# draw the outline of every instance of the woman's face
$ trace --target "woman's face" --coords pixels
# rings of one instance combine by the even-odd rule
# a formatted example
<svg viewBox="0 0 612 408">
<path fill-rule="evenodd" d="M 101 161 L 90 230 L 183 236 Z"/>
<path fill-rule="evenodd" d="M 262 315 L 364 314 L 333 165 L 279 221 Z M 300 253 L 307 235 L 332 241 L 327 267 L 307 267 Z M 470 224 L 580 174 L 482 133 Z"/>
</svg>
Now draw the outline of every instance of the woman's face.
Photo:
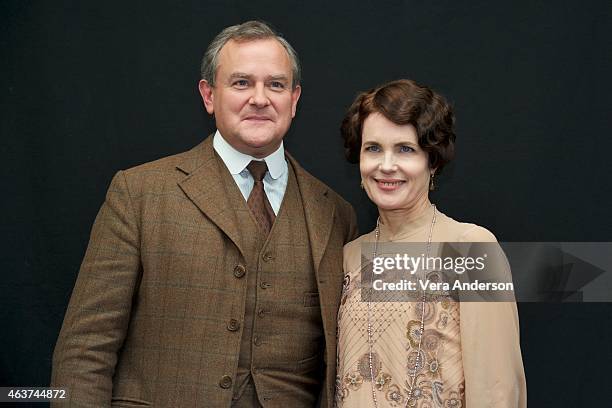
<svg viewBox="0 0 612 408">
<path fill-rule="evenodd" d="M 363 124 L 362 137 L 362 144 L 360 154 L 360 171 L 364 187 L 369 197 L 380 209 L 387 210 L 410 209 L 427 201 L 430 175 L 432 171 L 429 167 L 427 154 L 419 147 L 416 129 L 411 125 L 397 125 L 378 113 L 373 113 L 367 117 Z"/>
</svg>

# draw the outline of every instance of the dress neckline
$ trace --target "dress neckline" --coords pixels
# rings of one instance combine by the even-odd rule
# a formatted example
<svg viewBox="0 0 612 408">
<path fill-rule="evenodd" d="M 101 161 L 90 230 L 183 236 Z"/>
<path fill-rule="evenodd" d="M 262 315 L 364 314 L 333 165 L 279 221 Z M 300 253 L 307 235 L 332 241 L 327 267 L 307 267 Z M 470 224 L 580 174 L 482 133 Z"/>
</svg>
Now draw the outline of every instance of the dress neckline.
<svg viewBox="0 0 612 408">
<path fill-rule="evenodd" d="M 402 226 L 400 231 L 394 234 L 392 234 L 388 227 L 380 220 L 379 226 L 380 234 L 380 240 L 383 242 L 390 242 L 401 241 L 406 239 L 412 237 L 431 225 L 433 214 L 433 205 L 427 208 L 422 214 L 413 220 L 405 221 Z M 440 214 L 439 209 L 436 213 Z M 426 240 L 426 237 L 422 238 Z"/>
</svg>

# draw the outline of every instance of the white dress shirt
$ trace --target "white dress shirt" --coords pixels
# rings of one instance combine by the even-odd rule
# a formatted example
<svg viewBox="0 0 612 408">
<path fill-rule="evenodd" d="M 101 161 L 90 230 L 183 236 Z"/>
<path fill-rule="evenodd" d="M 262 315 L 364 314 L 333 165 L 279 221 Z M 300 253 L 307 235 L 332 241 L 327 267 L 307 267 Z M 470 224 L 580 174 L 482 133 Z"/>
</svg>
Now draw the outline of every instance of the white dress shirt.
<svg viewBox="0 0 612 408">
<path fill-rule="evenodd" d="M 218 130 L 214 134 L 213 147 L 224 163 L 233 177 L 243 196 L 246 202 L 251 192 L 254 184 L 254 179 L 246 167 L 253 160 L 261 161 L 265 160 L 268 169 L 264 177 L 264 190 L 275 214 L 278 214 L 286 188 L 288 180 L 288 165 L 284 156 L 284 147 L 282 141 L 278 149 L 263 159 L 258 159 L 238 151 L 225 140 Z"/>
</svg>

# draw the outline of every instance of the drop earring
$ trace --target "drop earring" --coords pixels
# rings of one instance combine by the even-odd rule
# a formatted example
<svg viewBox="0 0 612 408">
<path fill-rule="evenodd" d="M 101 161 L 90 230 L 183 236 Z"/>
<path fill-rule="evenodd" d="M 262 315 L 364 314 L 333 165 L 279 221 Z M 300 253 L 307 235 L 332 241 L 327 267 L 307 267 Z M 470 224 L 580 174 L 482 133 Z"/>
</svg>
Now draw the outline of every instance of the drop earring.
<svg viewBox="0 0 612 408">
<path fill-rule="evenodd" d="M 435 190 L 435 186 L 434 181 L 435 173 L 431 173 L 430 175 L 429 190 L 431 191 Z"/>
</svg>

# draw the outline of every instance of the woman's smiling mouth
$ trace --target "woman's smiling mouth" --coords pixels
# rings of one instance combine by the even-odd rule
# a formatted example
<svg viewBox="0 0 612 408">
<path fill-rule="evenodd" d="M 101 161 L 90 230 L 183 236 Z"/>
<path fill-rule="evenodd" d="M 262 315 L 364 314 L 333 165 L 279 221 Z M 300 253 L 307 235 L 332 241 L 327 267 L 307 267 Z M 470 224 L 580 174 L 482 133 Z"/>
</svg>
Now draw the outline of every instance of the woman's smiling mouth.
<svg viewBox="0 0 612 408">
<path fill-rule="evenodd" d="M 374 178 L 379 188 L 386 191 L 391 191 L 395 190 L 405 183 L 405 181 L 404 180 L 392 179 L 380 179 Z"/>
</svg>

